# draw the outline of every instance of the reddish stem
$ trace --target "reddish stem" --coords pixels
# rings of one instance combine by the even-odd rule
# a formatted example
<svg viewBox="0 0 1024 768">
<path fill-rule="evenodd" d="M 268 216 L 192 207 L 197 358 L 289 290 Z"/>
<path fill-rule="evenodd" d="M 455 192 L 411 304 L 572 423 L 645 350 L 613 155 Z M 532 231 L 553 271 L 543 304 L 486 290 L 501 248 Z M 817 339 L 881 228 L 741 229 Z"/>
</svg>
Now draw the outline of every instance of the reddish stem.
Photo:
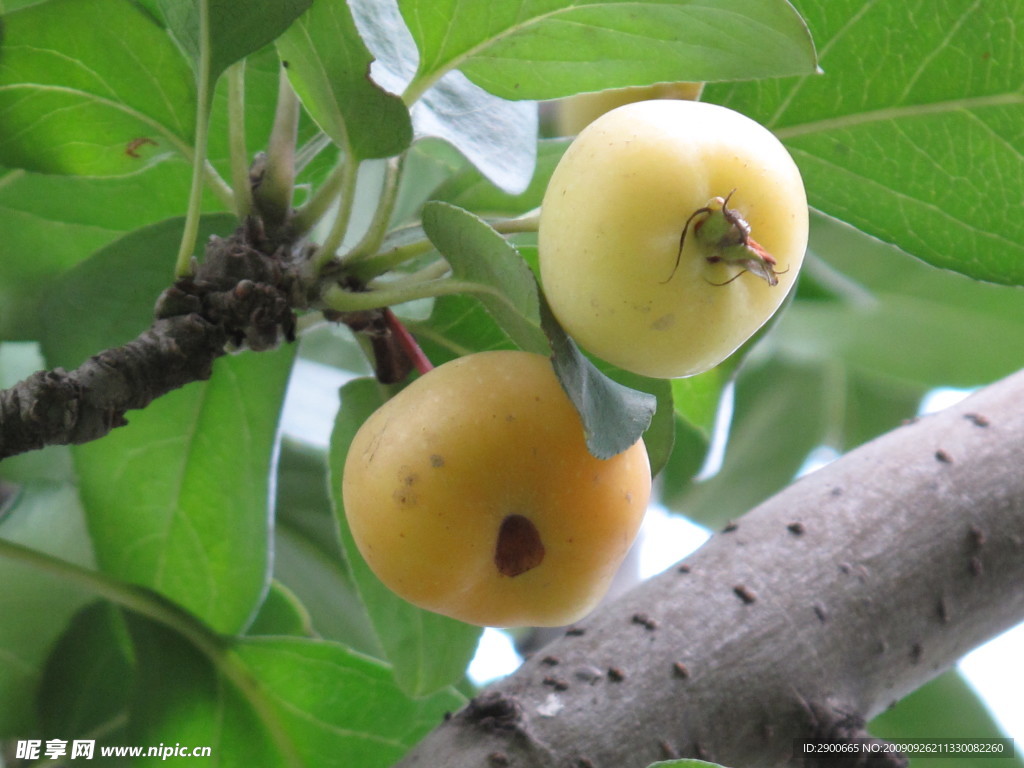
<svg viewBox="0 0 1024 768">
<path fill-rule="evenodd" d="M 388 327 L 395 336 L 401 348 L 421 375 L 433 370 L 434 366 L 420 347 L 412 335 L 404 325 L 389 308 L 384 308 L 384 315 Z"/>
</svg>

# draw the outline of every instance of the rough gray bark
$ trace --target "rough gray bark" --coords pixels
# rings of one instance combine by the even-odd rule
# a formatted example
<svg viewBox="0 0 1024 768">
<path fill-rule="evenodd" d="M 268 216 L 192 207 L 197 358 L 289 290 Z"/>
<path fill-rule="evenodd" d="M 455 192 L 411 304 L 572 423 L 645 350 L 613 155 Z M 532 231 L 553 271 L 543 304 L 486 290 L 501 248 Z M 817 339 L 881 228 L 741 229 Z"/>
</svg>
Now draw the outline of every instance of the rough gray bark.
<svg viewBox="0 0 1024 768">
<path fill-rule="evenodd" d="M 126 424 L 125 412 L 146 407 L 152 400 L 186 384 L 209 378 L 214 361 L 228 351 L 228 345 L 265 349 L 276 345 L 281 337 L 292 338 L 295 322 L 292 306 L 301 303 L 296 261 L 291 260 L 289 251 L 268 242 L 256 224 L 250 221 L 228 238 L 213 238 L 208 245 L 205 259 L 192 275 L 179 279 L 163 293 L 156 305 L 154 323 L 135 339 L 121 346 L 98 352 L 72 372 L 61 368 L 38 372 L 11 388 L 0 392 L 0 459 L 53 444 L 79 444 L 102 437 L 114 428 Z"/>
<path fill-rule="evenodd" d="M 204 259 L 190 275 L 179 279 L 158 298 L 152 325 L 137 337 L 124 345 L 99 352 L 74 370 L 56 369 L 38 372 L 6 390 L 0 390 L 0 459 L 51 445 L 80 444 L 103 437 L 113 429 L 126 424 L 125 412 L 145 407 L 155 399 L 175 389 L 210 377 L 214 361 L 232 350 L 243 348 L 259 351 L 275 347 L 281 340 L 294 341 L 295 311 L 317 307 L 321 287 L 337 282 L 354 291 L 362 288 L 333 267 L 315 276 L 308 267 L 311 251 L 304 251 L 286 238 L 279 242 L 268 238 L 257 221 L 247 220 L 231 237 L 210 239 Z M 330 319 L 349 325 L 356 334 L 367 338 L 373 350 L 378 377 L 387 383 L 402 379 L 412 367 L 414 353 L 400 324 L 386 308 L 355 312 L 328 312 Z"/>
<path fill-rule="evenodd" d="M 445 766 L 449 768 L 633 768 L 671 757 L 698 757 L 737 767 L 808 765 L 792 754 L 796 738 L 863 736 L 862 723 L 947 668 L 968 651 L 1024 618 L 1024 371 L 983 390 L 956 407 L 895 430 L 793 484 L 714 537 L 691 557 L 595 613 L 441 724 L 399 764 L 404 768 Z M 899 765 L 893 758 L 863 765 Z"/>
</svg>

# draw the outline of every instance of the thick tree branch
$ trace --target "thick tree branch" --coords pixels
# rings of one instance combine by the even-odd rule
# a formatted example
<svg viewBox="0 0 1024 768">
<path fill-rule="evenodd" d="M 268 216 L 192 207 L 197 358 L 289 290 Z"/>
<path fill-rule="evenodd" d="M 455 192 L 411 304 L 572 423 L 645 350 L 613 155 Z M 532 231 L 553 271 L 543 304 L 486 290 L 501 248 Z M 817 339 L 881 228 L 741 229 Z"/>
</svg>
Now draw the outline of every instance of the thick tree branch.
<svg viewBox="0 0 1024 768">
<path fill-rule="evenodd" d="M 227 239 L 213 238 L 207 248 L 206 258 L 193 275 L 176 281 L 158 300 L 153 325 L 130 343 L 97 354 L 71 372 L 60 368 L 38 372 L 8 390 L 0 391 L 0 459 L 51 444 L 76 444 L 93 440 L 126 423 L 124 415 L 127 410 L 143 408 L 156 398 L 186 384 L 208 378 L 215 359 L 232 347 L 268 348 L 293 335 L 295 320 L 291 307 L 305 304 L 297 263 L 292 261 L 286 248 L 270 245 L 251 223 Z"/>
<path fill-rule="evenodd" d="M 209 378 L 215 360 L 230 351 L 244 348 L 257 351 L 275 348 L 281 340 L 294 341 L 296 310 L 321 309 L 331 320 L 347 324 L 354 333 L 368 340 L 379 380 L 390 383 L 403 379 L 417 363 L 417 352 L 401 339 L 404 329 L 387 308 L 347 312 L 324 310 L 319 296 L 326 287 L 337 286 L 350 292 L 364 289 L 335 263 L 329 263 L 318 273 L 314 272 L 313 252 L 290 240 L 286 227 L 280 240 L 268 238 L 258 220 L 249 219 L 230 238 L 211 238 L 204 259 L 191 275 L 179 279 L 157 300 L 153 325 L 131 342 L 96 354 L 72 372 L 60 368 L 36 373 L 7 390 L 0 390 L 0 459 L 49 445 L 78 444 L 101 438 L 114 428 L 126 424 L 125 412 L 146 407 L 153 400 L 184 385 Z"/>
<path fill-rule="evenodd" d="M 508 766 L 512 768 L 632 768 L 674 756 L 702 757 L 737 767 L 807 765 L 793 751 L 796 738 L 861 736 L 863 723 L 956 662 L 966 652 L 1024 618 L 1024 408 L 1024 372 L 978 392 L 961 405 L 893 431 L 799 481 L 741 518 L 737 526 L 718 534 L 690 558 L 596 612 L 439 726 L 399 764 L 404 768 Z M 900 765 L 891 757 L 861 765 Z"/>
</svg>

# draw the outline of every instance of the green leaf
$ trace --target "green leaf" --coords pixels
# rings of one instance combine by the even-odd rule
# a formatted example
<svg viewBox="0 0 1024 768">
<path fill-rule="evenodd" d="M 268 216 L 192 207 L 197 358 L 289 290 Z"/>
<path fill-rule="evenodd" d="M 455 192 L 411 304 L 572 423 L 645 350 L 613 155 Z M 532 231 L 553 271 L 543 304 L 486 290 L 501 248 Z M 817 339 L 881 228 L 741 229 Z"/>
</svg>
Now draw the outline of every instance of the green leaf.
<svg viewBox="0 0 1024 768">
<path fill-rule="evenodd" d="M 517 216 L 540 207 L 551 175 L 569 143 L 567 139 L 542 140 L 538 145 L 536 167 L 533 176 L 525 190 L 517 194 L 512 194 L 493 183 L 475 167 L 465 169 L 453 175 L 433 192 L 432 198 L 482 214 L 500 216 Z"/>
<path fill-rule="evenodd" d="M 133 339 L 152 324 L 154 305 L 160 294 L 173 280 L 171 261 L 184 221 L 177 217 L 125 234 L 50 282 L 41 306 L 44 318 L 43 350 L 49 363 L 71 368 L 78 366 L 93 354 Z M 203 218 L 201 238 L 232 231 L 236 224 L 233 216 L 215 215 Z"/>
<path fill-rule="evenodd" d="M 367 76 L 372 59 L 356 28 L 350 11 L 344 0 L 318 0 L 275 44 L 288 69 L 289 79 L 306 108 L 323 131 L 338 145 L 348 149 L 358 159 L 385 157 L 398 154 L 408 146 L 413 135 L 408 111 L 400 99 L 376 86 Z"/>
<path fill-rule="evenodd" d="M 506 333 L 524 350 L 546 354 L 550 350 L 541 330 L 536 280 L 514 247 L 482 220 L 467 211 L 445 203 L 430 202 L 423 209 L 423 227 L 430 240 L 450 264 L 454 278 L 475 285 L 474 295 L 488 310 Z"/>
<path fill-rule="evenodd" d="M 67 582 L 24 565 L 0 558 L 0 582 L 5 586 L 0 595 L 0 659 L 0 737 L 17 736 L 38 728 L 36 707 L 32 707 L 50 649 L 89 596 Z M 0 465 L 0 537 L 83 566 L 92 566 L 93 558 L 68 447 L 58 446 L 5 459 Z M 0 388 L 6 388 L 44 366 L 36 344 L 0 343 Z"/>
<path fill-rule="evenodd" d="M 668 504 L 700 523 L 714 528 L 740 516 L 791 481 L 812 450 L 824 442 L 828 431 L 828 412 L 843 395 L 818 367 L 777 362 L 745 368 L 737 381 L 734 414 L 722 467 L 711 477 L 699 483 L 680 499 L 665 499 Z"/>
<path fill-rule="evenodd" d="M 35 711 L 25 703 L 32 701 L 50 649 L 67 623 L 88 598 L 83 592 L 61 580 L 23 565 L 0 559 L 0 580 L 4 585 L 0 603 L 0 614 L 6 618 L 0 625 L 0 655 L 5 660 L 0 666 L 0 734 L 7 737 L 35 728 Z M 90 565 L 92 557 L 80 503 L 74 485 L 49 482 L 33 482 L 22 486 L 12 508 L 7 513 L 0 525 L 0 537 L 48 554 L 83 565 Z"/>
<path fill-rule="evenodd" d="M 411 696 L 418 697 L 437 691 L 460 680 L 476 649 L 481 629 L 416 607 L 399 598 L 377 579 L 358 551 L 346 521 L 341 490 L 345 462 L 351 441 L 362 424 L 385 400 L 380 386 L 372 379 L 358 379 L 345 385 L 341 391 L 341 407 L 332 437 L 329 462 L 331 471 L 330 488 L 348 563 L 387 659 L 391 663 L 398 685 Z"/>
<path fill-rule="evenodd" d="M 538 130 L 538 110 L 534 102 L 512 102 L 497 98 L 475 85 L 458 72 L 451 72 L 443 78 L 413 106 L 412 114 L 417 134 L 441 138 L 453 145 L 494 184 L 510 194 L 519 194 L 527 187 L 533 174 Z"/>
<path fill-rule="evenodd" d="M 388 667 L 330 642 L 300 638 L 247 638 L 232 643 L 214 664 L 174 632 L 133 615 L 129 618 L 139 672 L 125 741 L 134 744 L 208 746 L 216 760 L 226 768 L 261 765 L 301 768 L 305 766 L 380 768 L 391 766 L 448 711 L 461 707 L 465 699 L 449 689 L 415 701 L 397 689 Z M 168 758 L 168 765 L 195 763 L 194 757 Z"/>
<path fill-rule="evenodd" d="M 790 75 L 815 71 L 815 54 L 806 27 L 787 1 L 775 0 L 706 0 L 702 2 L 597 0 L 584 4 L 564 0 L 535 0 L 526 3 L 480 4 L 465 0 L 399 0 L 399 6 L 420 51 L 420 63 L 410 91 L 420 93 L 447 71 L 460 68 L 475 84 L 506 99 L 550 99 L 590 90 L 682 80 L 707 81 Z"/>
<path fill-rule="evenodd" d="M 783 140 L 802 171 L 811 205 L 933 264 L 997 283 L 1024 284 L 1024 219 L 1019 214 L 1024 185 L 1024 56 L 1014 33 L 1024 22 L 1024 4 L 1017 0 L 986 2 L 983 13 L 972 3 L 920 0 L 837 0 L 827 3 L 793 0 L 806 19 L 820 47 L 824 76 L 705 89 L 705 98 L 744 112 L 770 127 Z"/>
<path fill-rule="evenodd" d="M 427 732 L 442 721 L 445 712 L 460 708 L 465 700 L 449 688 L 413 700 L 396 686 L 386 666 L 331 643 L 298 639 L 252 640 L 242 641 L 234 647 L 234 654 L 257 675 L 284 730 L 297 748 L 304 765 L 371 768 L 391 766 Z"/>
<path fill-rule="evenodd" d="M 287 768 L 300 768 L 296 746 L 288 739 L 278 718 L 265 711 L 268 706 L 265 696 L 250 690 L 238 690 L 238 677 L 258 678 L 236 662 L 233 679 L 226 680 L 222 671 L 232 660 L 223 656 L 217 666 L 198 649 L 172 630 L 131 613 L 125 613 L 131 636 L 136 673 L 128 710 L 128 721 L 122 743 L 146 745 L 181 745 L 208 747 L 224 767 L 267 764 Z M 198 762 L 194 757 L 161 759 L 161 763 L 173 766 Z M 109 744 L 109 737 L 101 736 L 96 749 Z"/>
<path fill-rule="evenodd" d="M 902 739 L 948 737 L 965 738 L 1004 738 L 1003 733 L 976 692 L 956 669 L 944 673 L 902 700 L 870 723 L 869 730 L 871 734 L 884 739 Z M 959 754 L 953 762 L 947 757 L 942 758 L 914 755 L 912 762 L 913 768 L 945 768 L 955 761 L 957 768 L 987 768 L 994 764 L 991 756 L 975 756 Z M 998 760 L 998 764 L 1007 768 L 1021 768 L 1024 764 L 1019 752 L 1013 759 Z"/>
<path fill-rule="evenodd" d="M 805 266 L 805 275 L 837 290 L 837 301 L 795 301 L 782 316 L 769 342 L 775 353 L 803 359 L 836 362 L 861 376 L 876 379 L 883 378 L 921 389 L 946 386 L 974 387 L 1002 377 L 1024 366 L 1024 294 L 1017 288 L 982 283 L 955 273 L 930 267 L 847 226 L 817 217 L 812 219 L 811 256 Z"/>
<path fill-rule="evenodd" d="M 493 95 L 475 85 L 459 72 L 450 72 L 443 76 L 425 93 L 410 94 L 407 88 L 415 73 L 419 57 L 413 40 L 394 1 L 352 0 L 351 7 L 362 37 L 377 59 L 373 71 L 374 79 L 384 87 L 396 93 L 405 91 L 405 102 L 411 105 L 416 137 L 439 137 L 455 147 L 496 185 L 512 193 L 521 192 L 529 183 L 533 170 L 538 122 L 537 105 L 526 102 L 510 102 Z"/>
<path fill-rule="evenodd" d="M 315 633 L 312 626 L 310 615 L 296 594 L 279 582 L 272 581 L 257 614 L 247 629 L 247 634 L 254 636 L 270 635 L 275 636 L 281 635 L 313 637 Z"/>
<path fill-rule="evenodd" d="M 515 349 L 516 345 L 498 325 L 479 301 L 467 295 L 453 295 L 439 297 L 434 303 L 429 318 L 423 321 L 403 320 L 418 342 L 429 360 L 436 366 L 460 356 L 482 351 L 498 349 Z"/>
<path fill-rule="evenodd" d="M 418 223 L 420 209 L 436 188 L 456 171 L 466 166 L 467 162 L 450 144 L 441 140 L 428 138 L 414 143 L 406 154 L 399 182 L 399 192 L 391 222 L 393 226 Z"/>
<path fill-rule="evenodd" d="M 147 14 L 127 0 L 49 0 L 6 15 L 0 60 L 0 164 L 47 173 L 99 176 L 132 174 L 176 151 L 188 156 L 195 119 L 195 90 L 193 73 L 170 39 Z"/>
<path fill-rule="evenodd" d="M 206 9 L 209 34 L 210 77 L 213 82 L 229 66 L 272 42 L 312 5 L 312 0 L 276 0 L 272 2 L 257 2 L 232 0 L 147 0 L 147 5 L 166 23 L 185 52 L 194 62 L 199 60 L 202 47 L 200 41 L 201 15 Z"/>
<path fill-rule="evenodd" d="M 642 435 L 648 455 L 652 475 L 657 476 L 666 466 L 672 453 L 675 440 L 675 416 L 673 412 L 673 389 L 671 381 L 663 379 L 654 379 L 618 369 L 600 360 L 594 363 L 600 372 L 614 382 L 627 388 L 627 397 L 634 398 L 632 393 L 652 395 L 655 399 L 655 408 L 648 426 Z"/>
<path fill-rule="evenodd" d="M 848 449 L 891 429 L 915 414 L 923 391 L 845 368 L 840 362 L 808 360 L 805 356 L 766 355 L 765 359 L 758 358 L 741 370 L 736 382 L 734 411 L 723 462 L 716 473 L 687 489 L 683 495 L 664 499 L 668 504 L 703 524 L 714 527 L 740 516 L 788 484 L 807 464 L 816 449 L 839 451 Z"/>
<path fill-rule="evenodd" d="M 285 439 L 281 444 L 277 468 L 277 488 L 274 554 L 274 576 L 295 594 L 309 613 L 312 626 L 319 637 L 340 642 L 354 650 L 377 656 L 382 654 L 365 609 L 359 599 L 342 552 L 328 488 L 328 472 L 326 451 Z"/>
<path fill-rule="evenodd" d="M 60 733 L 64 739 L 83 738 L 96 730 L 106 731 L 123 716 L 128 703 L 134 678 L 134 668 L 131 644 L 120 610 L 107 602 L 93 602 L 76 615 L 50 654 L 38 692 L 38 702 L 43 733 Z"/>
<path fill-rule="evenodd" d="M 719 764 L 693 759 L 681 759 L 677 760 L 662 761 L 651 764 L 648 768 L 727 768 Z"/>
<path fill-rule="evenodd" d="M 664 505 L 678 510 L 680 506 L 678 499 L 691 490 L 697 477 L 706 464 L 711 443 L 710 437 L 702 433 L 685 420 L 677 415 L 675 421 L 675 433 L 672 452 L 661 474 L 661 485 L 660 500 Z"/>
<path fill-rule="evenodd" d="M 174 158 L 129 176 L 107 177 L 58 176 L 26 172 L 20 169 L 0 171 L 0 228 L 5 234 L 0 241 L 0 338 L 39 338 L 37 305 L 49 282 L 57 275 L 129 231 L 178 215 L 183 211 L 191 180 L 191 169 L 183 159 Z M 203 211 L 223 210 L 211 194 L 204 203 Z"/>
<path fill-rule="evenodd" d="M 191 610 L 220 631 L 237 632 L 251 619 L 266 587 L 268 575 L 270 516 L 269 476 L 278 414 L 294 350 L 286 348 L 277 351 L 239 355 L 217 360 L 211 379 L 174 391 L 129 416 L 130 425 L 74 450 L 91 533 L 100 567 L 109 574 L 153 588 Z M 172 220 L 126 236 L 63 275 L 48 294 L 45 351 L 49 363 L 73 368 L 90 355 L 135 337 L 151 323 L 153 301 L 171 277 L 171 261 L 181 230 L 181 220 Z M 230 216 L 204 219 L 204 236 L 234 226 Z"/>
<path fill-rule="evenodd" d="M 684 419 L 708 441 L 712 438 L 723 392 L 732 379 L 733 371 L 729 365 L 721 365 L 704 373 L 690 377 L 671 380 L 673 399 L 676 413 Z"/>
<path fill-rule="evenodd" d="M 654 395 L 624 386 L 605 375 L 581 352 L 573 340 L 564 333 L 544 301 L 541 308 L 542 325 L 553 350 L 553 364 L 562 386 L 580 415 L 585 431 L 588 449 L 596 458 L 607 459 L 631 447 L 651 425 L 657 403 Z"/>
</svg>

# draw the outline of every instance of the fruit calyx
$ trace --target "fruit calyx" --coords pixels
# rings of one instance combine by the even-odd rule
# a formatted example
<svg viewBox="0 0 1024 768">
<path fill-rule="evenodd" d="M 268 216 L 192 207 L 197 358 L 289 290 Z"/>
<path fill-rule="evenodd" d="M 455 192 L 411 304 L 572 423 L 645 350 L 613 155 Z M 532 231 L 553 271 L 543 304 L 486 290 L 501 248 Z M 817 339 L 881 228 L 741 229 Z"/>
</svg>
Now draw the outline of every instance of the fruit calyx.
<svg viewBox="0 0 1024 768">
<path fill-rule="evenodd" d="M 711 252 L 705 259 L 709 264 L 726 263 L 742 267 L 741 271 L 726 281 L 715 285 L 728 285 L 747 271 L 763 280 L 770 286 L 778 285 L 778 273 L 775 269 L 777 262 L 773 256 L 751 237 L 751 227 L 739 211 L 727 205 L 735 190 L 724 197 L 716 196 L 689 216 L 681 233 L 675 265 L 666 283 L 672 279 L 680 262 L 686 238 L 692 223 L 692 232 L 702 246 Z"/>
</svg>

